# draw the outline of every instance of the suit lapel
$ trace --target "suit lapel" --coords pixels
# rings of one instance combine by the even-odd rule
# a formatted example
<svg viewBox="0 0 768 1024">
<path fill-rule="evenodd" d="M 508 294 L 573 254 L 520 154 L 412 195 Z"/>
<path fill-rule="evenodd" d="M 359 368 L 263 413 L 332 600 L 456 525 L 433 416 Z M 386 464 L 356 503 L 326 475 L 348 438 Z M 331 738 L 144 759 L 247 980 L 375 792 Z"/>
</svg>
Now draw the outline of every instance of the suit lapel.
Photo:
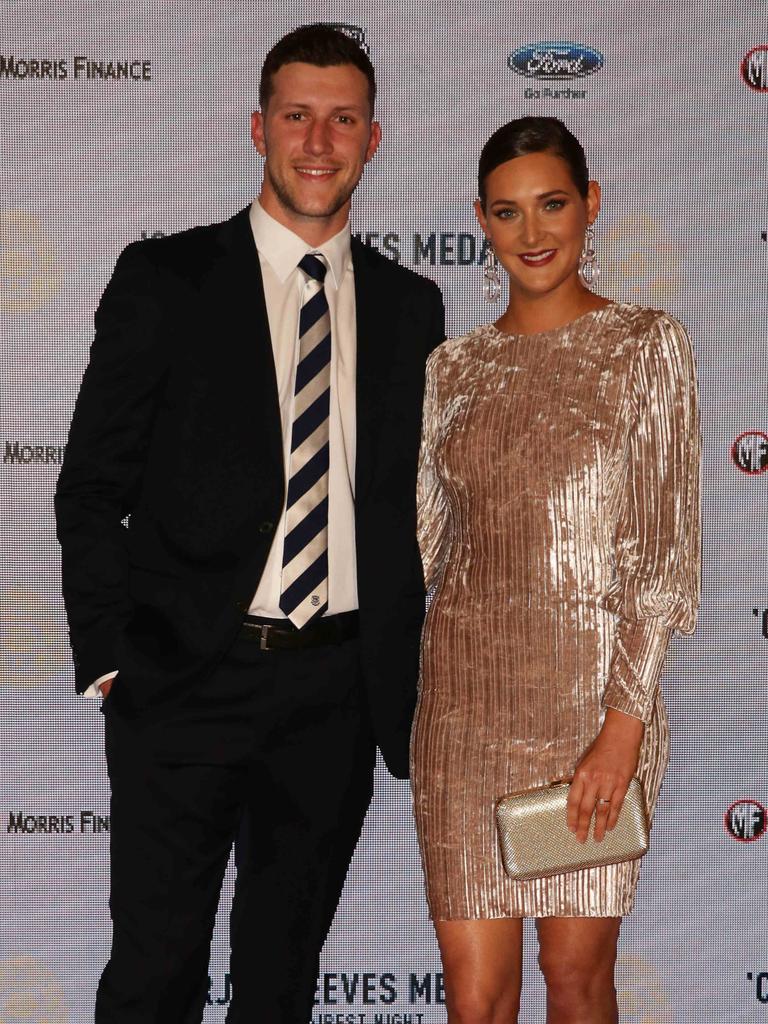
<svg viewBox="0 0 768 1024">
<path fill-rule="evenodd" d="M 352 242 L 352 252 L 355 283 L 357 351 L 356 358 L 356 442 L 355 497 L 357 502 L 365 492 L 374 470 L 374 440 L 381 381 L 386 380 L 386 367 L 380 365 L 386 353 L 383 311 L 380 307 L 381 298 L 376 276 L 365 247 L 353 237 Z"/>
<path fill-rule="evenodd" d="M 262 468 L 267 460 L 278 479 L 283 480 L 282 427 L 273 351 L 260 264 L 250 225 L 249 212 L 247 208 L 221 226 L 218 238 L 221 255 L 214 268 L 209 285 L 213 296 L 218 296 L 222 329 L 214 344 L 213 358 L 231 362 L 226 368 L 233 405 L 237 402 L 243 415 L 244 429 L 253 431 L 243 442 L 256 449 L 256 457 Z"/>
<path fill-rule="evenodd" d="M 223 363 L 232 397 L 232 407 L 242 413 L 243 429 L 252 432 L 253 446 L 262 469 L 266 460 L 279 480 L 284 478 L 281 414 L 273 353 L 260 264 L 246 209 L 221 225 L 217 239 L 220 254 L 205 284 L 210 303 L 219 311 L 213 346 L 213 361 Z M 380 285 L 375 268 L 365 247 L 353 237 L 352 252 L 355 281 L 357 351 L 356 358 L 356 445 L 355 496 L 357 501 L 364 494 L 374 472 L 376 427 L 382 413 L 380 406 L 383 385 L 389 379 L 388 348 Z"/>
</svg>

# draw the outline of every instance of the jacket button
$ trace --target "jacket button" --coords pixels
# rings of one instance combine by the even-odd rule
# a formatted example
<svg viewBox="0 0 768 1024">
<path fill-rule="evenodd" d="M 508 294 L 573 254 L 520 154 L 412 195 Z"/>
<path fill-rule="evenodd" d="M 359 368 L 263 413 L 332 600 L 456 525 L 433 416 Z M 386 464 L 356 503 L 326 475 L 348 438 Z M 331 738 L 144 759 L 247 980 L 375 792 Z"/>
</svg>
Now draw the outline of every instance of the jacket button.
<svg viewBox="0 0 768 1024">
<path fill-rule="evenodd" d="M 270 521 L 262 521 L 258 527 L 259 532 L 263 534 L 270 533 L 274 528 L 274 523 Z"/>
</svg>

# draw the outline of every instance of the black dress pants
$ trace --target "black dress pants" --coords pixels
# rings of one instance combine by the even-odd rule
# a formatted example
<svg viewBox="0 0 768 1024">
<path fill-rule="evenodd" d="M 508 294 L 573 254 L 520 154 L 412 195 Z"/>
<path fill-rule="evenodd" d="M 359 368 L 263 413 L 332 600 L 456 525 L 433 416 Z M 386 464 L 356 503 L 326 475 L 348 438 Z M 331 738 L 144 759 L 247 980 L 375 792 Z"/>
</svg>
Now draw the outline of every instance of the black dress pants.
<svg viewBox="0 0 768 1024">
<path fill-rule="evenodd" d="M 371 797 L 375 748 L 361 679 L 358 641 L 300 651 L 260 651 L 258 644 L 241 636 L 211 678 L 178 707 L 127 719 L 105 702 L 106 750 L 111 787 L 111 881 L 112 951 L 97 992 L 95 1024 L 200 1024 L 207 994 L 209 951 L 222 882 L 232 845 L 245 815 L 249 840 L 240 852 L 231 922 L 231 974 L 233 994 L 227 1024 L 307 1024 L 311 1015 L 320 954 Z"/>
</svg>

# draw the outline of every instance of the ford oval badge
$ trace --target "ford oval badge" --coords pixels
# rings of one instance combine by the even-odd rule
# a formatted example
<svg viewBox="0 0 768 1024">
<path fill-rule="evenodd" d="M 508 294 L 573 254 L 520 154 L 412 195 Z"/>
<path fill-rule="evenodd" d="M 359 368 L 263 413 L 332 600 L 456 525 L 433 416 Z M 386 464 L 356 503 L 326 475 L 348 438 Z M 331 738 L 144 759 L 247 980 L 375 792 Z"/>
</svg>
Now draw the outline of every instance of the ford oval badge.
<svg viewBox="0 0 768 1024">
<path fill-rule="evenodd" d="M 523 46 L 511 53 L 508 59 L 508 67 L 524 77 L 543 79 L 569 79 L 585 77 L 601 69 L 603 65 L 603 54 L 592 48 L 568 42 L 540 42 Z"/>
</svg>

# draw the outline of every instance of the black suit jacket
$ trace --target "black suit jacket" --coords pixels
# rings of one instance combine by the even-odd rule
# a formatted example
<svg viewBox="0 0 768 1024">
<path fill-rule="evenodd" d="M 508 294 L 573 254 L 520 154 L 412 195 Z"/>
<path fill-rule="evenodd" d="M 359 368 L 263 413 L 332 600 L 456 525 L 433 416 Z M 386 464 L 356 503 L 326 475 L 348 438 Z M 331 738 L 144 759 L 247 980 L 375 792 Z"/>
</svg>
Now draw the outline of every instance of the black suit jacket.
<svg viewBox="0 0 768 1024">
<path fill-rule="evenodd" d="M 56 496 L 57 528 L 62 550 L 63 585 L 79 693 L 105 672 L 120 669 L 111 699 L 122 714 L 140 714 L 173 702 L 211 672 L 234 639 L 260 579 L 281 512 L 285 490 L 280 410 L 259 260 L 246 209 L 228 221 L 128 246 L 122 253 L 96 313 L 96 335 L 76 406 Z M 353 240 L 357 328 L 357 429 L 355 510 L 362 663 L 377 740 L 390 769 L 398 778 L 407 776 L 408 737 L 415 697 L 424 590 L 415 526 L 415 484 L 426 356 L 445 337 L 442 300 L 436 286 Z"/>
</svg>

